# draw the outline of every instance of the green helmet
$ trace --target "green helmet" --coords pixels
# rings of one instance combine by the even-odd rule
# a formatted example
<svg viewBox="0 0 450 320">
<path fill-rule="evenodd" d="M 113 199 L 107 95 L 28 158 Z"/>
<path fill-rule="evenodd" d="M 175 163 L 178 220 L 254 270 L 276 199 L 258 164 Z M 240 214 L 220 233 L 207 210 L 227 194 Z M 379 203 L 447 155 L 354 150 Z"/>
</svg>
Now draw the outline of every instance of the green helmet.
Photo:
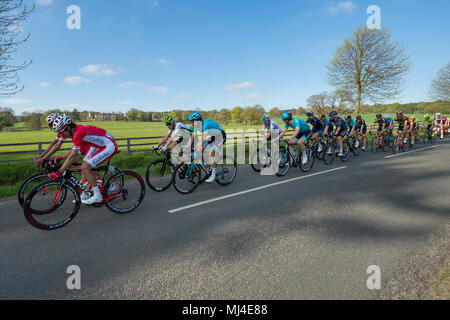
<svg viewBox="0 0 450 320">
<path fill-rule="evenodd" d="M 170 116 L 166 117 L 165 121 L 164 121 L 166 125 L 175 123 L 175 118 L 173 116 L 169 115 Z"/>
</svg>

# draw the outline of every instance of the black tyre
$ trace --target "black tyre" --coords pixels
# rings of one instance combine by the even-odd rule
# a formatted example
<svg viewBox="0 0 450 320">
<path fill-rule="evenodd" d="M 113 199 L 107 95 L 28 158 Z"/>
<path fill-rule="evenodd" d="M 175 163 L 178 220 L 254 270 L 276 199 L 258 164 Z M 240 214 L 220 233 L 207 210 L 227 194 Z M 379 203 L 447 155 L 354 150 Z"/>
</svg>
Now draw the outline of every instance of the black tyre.
<svg viewBox="0 0 450 320">
<path fill-rule="evenodd" d="M 49 180 L 48 175 L 45 173 L 41 173 L 32 176 L 25 180 L 23 184 L 21 186 L 18 193 L 18 201 L 21 207 L 23 207 L 23 204 L 26 197 L 30 191 L 38 185 Z"/>
<path fill-rule="evenodd" d="M 23 208 L 26 220 L 33 226 L 39 229 L 49 231 L 61 228 L 69 223 L 74 219 L 78 212 L 81 204 L 80 196 L 78 190 L 70 184 L 59 181 L 48 181 L 39 185 L 32 190 L 25 199 Z"/>
<path fill-rule="evenodd" d="M 378 142 L 378 138 L 376 137 L 375 136 L 372 140 L 371 145 L 371 149 L 373 153 L 378 153 L 376 152 L 380 151 L 380 147 Z"/>
<path fill-rule="evenodd" d="M 108 180 L 103 189 L 103 198 L 108 199 L 105 203 L 106 207 L 113 212 L 119 214 L 125 214 L 134 211 L 142 202 L 145 196 L 145 185 L 144 181 L 140 175 L 132 171 L 122 171 L 115 175 Z"/>
<path fill-rule="evenodd" d="M 315 154 L 318 160 L 323 160 L 326 152 L 326 145 L 321 139 L 317 145 Z M 319 150 L 319 149 L 321 149 L 320 153 Z"/>
<path fill-rule="evenodd" d="M 282 177 L 286 175 L 290 168 L 290 159 L 289 155 L 285 150 L 284 152 L 280 152 L 279 155 L 278 159 L 275 159 L 275 162 L 276 160 L 278 164 L 279 165 L 275 166 L 276 170 L 275 174 L 280 177 Z"/>
<path fill-rule="evenodd" d="M 201 181 L 201 170 L 198 165 L 192 164 L 188 164 L 180 163 L 176 168 L 173 174 L 173 183 L 175 188 L 179 193 L 184 194 L 188 194 L 192 192 L 197 188 Z"/>
<path fill-rule="evenodd" d="M 165 191 L 172 183 L 174 168 L 170 163 L 170 162 L 165 159 L 160 159 L 151 163 L 148 167 L 146 171 L 146 181 L 148 186 L 153 190 L 159 192 Z"/>
<path fill-rule="evenodd" d="M 223 162 L 224 163 L 218 164 L 217 163 L 216 174 L 216 181 L 218 184 L 223 186 L 231 184 L 235 179 L 237 175 L 237 164 L 234 158 L 228 157 L 224 157 Z"/>
<path fill-rule="evenodd" d="M 350 153 L 350 148 L 347 142 L 345 141 L 343 141 L 343 155 L 341 158 L 340 156 L 341 160 L 341 161 L 346 162 L 348 161 Z"/>
<path fill-rule="evenodd" d="M 308 159 L 307 163 L 303 165 L 302 163 L 303 157 L 303 153 L 301 152 L 299 152 L 298 160 L 297 162 L 299 163 L 298 167 L 301 171 L 305 172 L 309 172 L 312 168 L 314 164 L 315 159 L 313 150 L 311 148 L 307 148 L 306 151 L 307 155 L 307 159 Z"/>
<path fill-rule="evenodd" d="M 324 161 L 326 165 L 331 165 L 334 160 L 336 151 L 333 143 L 328 143 L 326 147 L 325 155 L 324 157 Z"/>
<path fill-rule="evenodd" d="M 250 158 L 250 162 L 252 169 L 256 172 L 261 172 L 262 168 L 270 167 L 271 163 L 270 161 L 271 161 L 270 157 L 267 152 L 265 154 L 261 154 L 261 152 L 259 149 L 253 153 Z"/>
</svg>

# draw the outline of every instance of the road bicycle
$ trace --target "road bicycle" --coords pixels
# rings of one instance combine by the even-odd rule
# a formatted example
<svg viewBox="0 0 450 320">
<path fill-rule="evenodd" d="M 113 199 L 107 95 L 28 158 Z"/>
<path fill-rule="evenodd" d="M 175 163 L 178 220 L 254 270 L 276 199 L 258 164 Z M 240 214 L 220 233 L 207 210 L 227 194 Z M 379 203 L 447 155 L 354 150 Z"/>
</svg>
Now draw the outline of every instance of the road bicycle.
<svg viewBox="0 0 450 320">
<path fill-rule="evenodd" d="M 295 147 L 298 144 L 290 144 L 290 140 L 282 140 L 282 143 L 280 143 L 280 149 L 279 156 L 277 160 L 278 165 L 275 174 L 281 177 L 287 174 L 291 167 L 296 167 L 300 170 L 304 172 L 308 172 L 312 169 L 315 160 L 314 151 L 311 147 L 307 146 L 305 150 L 308 157 L 308 161 L 304 164 L 302 163 L 303 157 L 303 152 L 299 152 L 293 155 L 290 151 L 289 146 Z"/>
<path fill-rule="evenodd" d="M 387 134 L 382 135 L 384 136 L 377 137 L 375 136 L 372 140 L 371 145 L 371 149 L 373 153 L 378 153 L 376 152 L 381 151 L 385 152 L 387 148 L 392 148 L 394 138 L 391 132 L 389 136 L 389 138 Z"/>
<path fill-rule="evenodd" d="M 437 139 L 437 136 L 433 128 L 428 128 L 428 125 L 427 128 L 424 130 L 422 130 L 423 134 L 422 138 L 420 139 L 424 144 L 429 143 L 435 143 Z"/>
<path fill-rule="evenodd" d="M 153 190 L 159 192 L 165 191 L 173 182 L 173 173 L 175 170 L 177 165 L 172 159 L 171 152 L 168 148 L 166 151 L 162 152 L 159 150 L 151 150 L 159 156 L 164 156 L 164 158 L 156 160 L 149 165 L 146 171 L 146 181 L 148 186 Z"/>
<path fill-rule="evenodd" d="M 410 141 L 409 136 L 408 134 L 405 139 L 403 136 L 399 138 L 397 132 L 397 136 L 394 140 L 392 150 L 394 154 L 398 153 L 401 149 L 404 153 L 409 147 L 410 145 Z"/>
<path fill-rule="evenodd" d="M 314 153 L 314 157 L 315 157 L 319 160 L 323 160 L 323 159 L 325 155 L 325 150 L 327 142 L 326 138 L 322 136 L 324 135 L 323 134 L 319 134 L 318 141 L 316 140 L 311 140 L 308 142 L 308 146 L 312 149 Z M 319 150 L 319 149 L 321 149 L 320 153 Z"/>
<path fill-rule="evenodd" d="M 84 193 L 92 195 L 92 192 L 88 186 L 74 176 L 74 173 L 80 172 L 81 168 L 70 168 L 65 173 L 62 178 L 55 181 L 49 180 L 35 187 L 25 199 L 23 207 L 25 218 L 31 225 L 39 229 L 48 231 L 62 228 L 72 221 L 78 213 L 81 205 L 81 194 Z M 109 170 L 110 166 L 110 159 L 106 166 L 101 167 L 94 169 L 99 173 L 103 173 L 100 190 L 103 196 L 103 203 L 93 204 L 92 207 L 98 208 L 104 205 L 111 211 L 118 214 L 125 214 L 134 211 L 143 201 L 145 194 L 145 183 L 138 173 L 130 171 L 121 171 L 115 174 Z"/>
<path fill-rule="evenodd" d="M 358 155 L 361 148 L 361 144 L 359 140 L 360 139 L 356 139 L 348 133 L 347 133 L 343 139 L 343 143 L 344 142 L 349 146 L 349 150 L 356 156 Z M 356 147 L 357 141 L 358 143 L 358 147 Z"/>
<path fill-rule="evenodd" d="M 337 138 L 333 136 L 333 139 L 331 143 L 327 143 L 325 157 L 324 155 L 324 160 L 325 164 L 330 165 L 331 165 L 334 160 L 335 156 L 339 158 L 344 162 L 348 161 L 350 150 L 347 141 L 343 140 L 342 139 L 343 149 L 343 156 L 339 156 L 339 146 L 337 142 Z"/>
<path fill-rule="evenodd" d="M 41 166 L 44 170 L 44 172 L 33 175 L 26 179 L 23 183 L 19 189 L 18 196 L 18 201 L 21 207 L 22 207 L 27 194 L 35 187 L 40 184 L 44 182 L 49 180 L 48 174 L 57 171 L 63 165 L 59 162 L 55 163 L 56 164 L 51 164 L 50 160 L 44 160 Z M 114 175 L 120 172 L 119 170 L 112 166 L 109 166 L 107 169 Z M 82 164 L 74 163 L 74 166 L 79 166 Z M 103 167 L 96 170 L 101 173 L 100 169 L 105 168 L 106 167 Z"/>
<path fill-rule="evenodd" d="M 256 148 L 258 149 L 250 156 L 250 163 L 251 167 L 254 171 L 260 173 L 263 168 L 270 167 L 271 165 L 271 150 L 265 147 L 262 151 L 260 148 Z M 268 143 L 270 142 L 269 140 Z M 252 142 L 255 143 L 257 142 Z"/>
<path fill-rule="evenodd" d="M 176 190 L 182 194 L 187 194 L 191 193 L 201 184 L 211 177 L 212 173 L 212 168 L 204 163 L 206 162 L 197 163 L 192 155 L 190 163 L 181 162 L 176 168 L 173 174 L 173 183 Z M 219 158 L 223 158 L 221 162 L 217 163 L 216 170 L 216 177 L 215 181 L 220 185 L 223 186 L 231 184 L 235 180 L 237 173 L 237 163 L 233 157 L 219 155 Z"/>
</svg>

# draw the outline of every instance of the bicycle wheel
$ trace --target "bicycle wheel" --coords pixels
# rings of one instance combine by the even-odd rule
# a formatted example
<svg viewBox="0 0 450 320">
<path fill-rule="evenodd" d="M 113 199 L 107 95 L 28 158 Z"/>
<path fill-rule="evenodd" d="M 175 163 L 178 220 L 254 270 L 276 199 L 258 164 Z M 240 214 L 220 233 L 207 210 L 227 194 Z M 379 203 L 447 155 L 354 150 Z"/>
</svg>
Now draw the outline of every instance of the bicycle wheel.
<svg viewBox="0 0 450 320">
<path fill-rule="evenodd" d="M 328 143 L 326 147 L 326 152 L 324 157 L 324 161 L 326 165 L 331 165 L 334 160 L 336 151 L 333 143 Z"/>
<path fill-rule="evenodd" d="M 71 184 L 60 181 L 47 181 L 35 187 L 25 199 L 23 208 L 26 220 L 33 226 L 42 230 L 55 230 L 61 228 L 71 222 L 77 214 L 79 210 L 81 202 L 78 190 Z"/>
<path fill-rule="evenodd" d="M 224 157 L 223 162 L 222 160 L 223 163 L 217 165 L 216 172 L 216 181 L 218 184 L 223 186 L 231 184 L 235 179 L 237 175 L 237 164 L 234 158 L 228 157 Z"/>
<path fill-rule="evenodd" d="M 23 204 L 26 197 L 33 188 L 42 183 L 49 180 L 48 175 L 45 173 L 41 173 L 32 176 L 25 180 L 23 184 L 21 186 L 18 193 L 18 201 L 21 207 L 23 207 Z"/>
<path fill-rule="evenodd" d="M 278 163 L 277 170 L 275 173 L 277 176 L 282 177 L 286 175 L 290 168 L 290 160 L 289 156 L 288 151 L 283 151 L 285 152 L 280 152 L 279 155 L 278 159 L 276 160 Z"/>
<path fill-rule="evenodd" d="M 379 150 L 380 149 L 379 146 L 378 138 L 376 137 L 375 136 L 372 140 L 371 145 L 371 149 L 373 153 L 377 153 Z"/>
<path fill-rule="evenodd" d="M 360 147 L 361 145 L 359 140 L 354 140 L 356 139 L 352 138 L 351 142 L 349 140 L 349 144 L 351 143 L 351 149 L 354 155 L 357 156 L 358 156 L 360 151 Z M 356 142 L 358 142 L 358 147 L 356 147 Z"/>
<path fill-rule="evenodd" d="M 201 181 L 201 170 L 199 166 L 192 163 L 188 164 L 180 163 L 176 168 L 173 174 L 173 183 L 175 188 L 179 193 L 184 194 L 188 194 L 192 192 L 197 188 Z"/>
<path fill-rule="evenodd" d="M 270 161 L 271 161 L 270 157 L 267 152 L 265 154 L 261 154 L 260 150 L 259 149 L 253 153 L 250 158 L 250 162 L 251 166 L 254 171 L 260 173 L 262 168 L 270 167 L 271 163 Z"/>
<path fill-rule="evenodd" d="M 350 153 L 350 148 L 348 144 L 348 142 L 344 141 L 343 142 L 343 156 L 341 157 L 341 161 L 346 162 L 348 161 Z"/>
<path fill-rule="evenodd" d="M 311 148 L 307 148 L 306 150 L 307 156 L 308 161 L 304 164 L 302 163 L 303 157 L 303 153 L 300 152 L 298 157 L 298 161 L 297 161 L 299 164 L 298 169 L 304 172 L 309 172 L 312 168 L 314 164 L 315 159 L 313 150 Z"/>
<path fill-rule="evenodd" d="M 103 197 L 106 201 L 105 202 L 106 207 L 114 213 L 123 214 L 129 213 L 135 210 L 142 202 L 145 196 L 145 183 L 140 175 L 132 171 L 122 171 L 110 178 L 106 183 L 103 189 Z"/>
<path fill-rule="evenodd" d="M 164 191 L 169 188 L 172 183 L 174 168 L 169 162 L 168 160 L 164 159 L 160 159 L 155 161 L 149 165 L 146 171 L 146 181 L 148 186 L 155 191 L 160 192 Z"/>
<path fill-rule="evenodd" d="M 326 152 L 326 144 L 321 140 L 319 140 L 319 143 L 317 145 L 317 149 L 315 153 L 318 160 L 323 160 Z M 319 149 L 321 149 L 320 153 L 319 150 Z"/>
</svg>

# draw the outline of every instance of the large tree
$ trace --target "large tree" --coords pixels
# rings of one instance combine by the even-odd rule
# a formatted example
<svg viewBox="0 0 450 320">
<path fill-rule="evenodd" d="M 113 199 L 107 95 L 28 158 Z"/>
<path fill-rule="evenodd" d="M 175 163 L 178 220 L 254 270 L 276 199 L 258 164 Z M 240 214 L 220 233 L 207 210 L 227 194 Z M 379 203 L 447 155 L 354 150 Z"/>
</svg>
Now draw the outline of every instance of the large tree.
<svg viewBox="0 0 450 320">
<path fill-rule="evenodd" d="M 387 29 L 370 29 L 366 27 L 360 27 L 355 30 L 350 38 L 345 40 L 341 47 L 337 49 L 334 56 L 327 67 L 328 73 L 328 83 L 339 90 L 344 90 L 350 92 L 354 99 L 356 104 L 356 113 L 359 114 L 361 103 L 366 100 L 370 100 L 374 102 L 389 100 L 395 97 L 400 93 L 405 74 L 411 69 L 410 57 L 406 52 L 406 48 L 398 42 L 391 42 L 391 32 Z"/>
<path fill-rule="evenodd" d="M 437 100 L 450 101 L 450 63 L 440 69 L 437 74 L 435 78 L 432 80 L 431 85 L 430 92 L 433 99 Z"/>
<path fill-rule="evenodd" d="M 10 96 L 18 93 L 24 89 L 24 86 L 20 84 L 18 73 L 29 65 L 32 61 L 27 61 L 17 64 L 13 62 L 13 56 L 17 51 L 17 47 L 29 39 L 29 32 L 26 36 L 19 38 L 22 30 L 19 23 L 23 22 L 34 8 L 34 4 L 30 10 L 26 5 L 23 4 L 23 0 L 0 0 L 0 96 Z"/>
</svg>

